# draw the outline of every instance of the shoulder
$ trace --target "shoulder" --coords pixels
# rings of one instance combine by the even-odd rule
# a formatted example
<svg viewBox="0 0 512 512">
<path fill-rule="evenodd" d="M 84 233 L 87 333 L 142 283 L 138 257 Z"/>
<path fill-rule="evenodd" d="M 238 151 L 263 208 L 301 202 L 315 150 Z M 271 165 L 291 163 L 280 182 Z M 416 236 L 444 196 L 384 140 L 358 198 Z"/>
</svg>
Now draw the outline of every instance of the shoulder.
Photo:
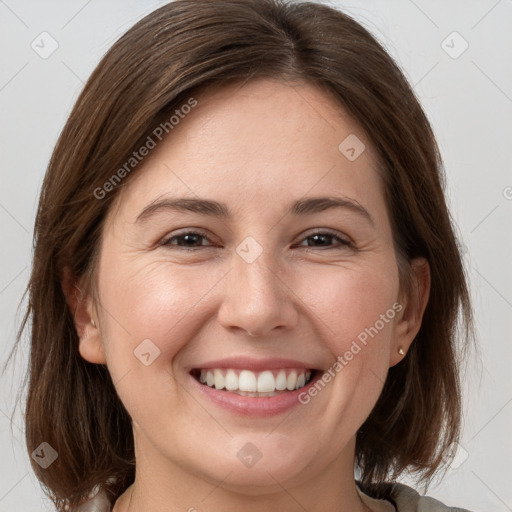
<svg viewBox="0 0 512 512">
<path fill-rule="evenodd" d="M 389 496 L 389 500 L 376 500 L 361 491 L 360 486 L 360 481 L 356 479 L 358 490 L 362 495 L 368 497 L 374 504 L 385 502 L 388 506 L 391 501 L 395 507 L 397 512 L 472 512 L 466 509 L 448 506 L 437 500 L 431 497 L 421 495 L 414 489 L 404 484 L 395 482 L 395 483 L 390 482 L 381 484 L 381 488 L 386 490 L 386 492 Z"/>
<path fill-rule="evenodd" d="M 391 484 L 391 498 L 395 501 L 398 512 L 470 512 L 469 510 L 455 507 L 448 506 L 437 500 L 431 497 L 426 496 L 422 496 L 414 489 L 404 484 L 398 483 Z"/>
</svg>

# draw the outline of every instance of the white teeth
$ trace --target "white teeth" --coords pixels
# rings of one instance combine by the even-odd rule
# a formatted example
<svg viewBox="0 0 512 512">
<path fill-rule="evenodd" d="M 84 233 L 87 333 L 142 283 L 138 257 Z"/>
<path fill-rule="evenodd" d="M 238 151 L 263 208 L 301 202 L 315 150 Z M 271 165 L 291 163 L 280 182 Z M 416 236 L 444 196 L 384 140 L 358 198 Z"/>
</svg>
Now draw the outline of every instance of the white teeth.
<svg viewBox="0 0 512 512">
<path fill-rule="evenodd" d="M 255 392 L 257 391 L 257 382 L 255 374 L 251 371 L 247 370 L 241 370 L 239 377 L 239 382 L 238 387 L 240 391 Z"/>
<path fill-rule="evenodd" d="M 199 381 L 202 383 L 219 390 L 225 389 L 227 391 L 236 392 L 241 395 L 248 396 L 273 396 L 279 393 L 275 392 L 292 391 L 302 388 L 309 382 L 312 372 L 309 370 L 267 370 L 260 372 L 254 372 L 249 370 L 219 369 L 201 369 L 199 375 Z"/>
<path fill-rule="evenodd" d="M 223 389 L 225 384 L 225 380 L 223 375 L 221 371 L 215 368 L 214 373 L 214 384 L 216 389 Z"/>
<path fill-rule="evenodd" d="M 239 380 L 237 375 L 234 370 L 230 369 L 229 369 L 226 374 L 225 383 L 225 388 L 229 391 L 238 390 Z"/>
<path fill-rule="evenodd" d="M 275 380 L 273 375 L 271 371 L 265 371 L 260 373 L 257 379 L 257 392 L 271 392 L 275 391 Z"/>
<path fill-rule="evenodd" d="M 280 370 L 276 377 L 275 382 L 275 389 L 278 390 L 285 390 L 287 381 L 286 374 L 284 370 Z"/>
<path fill-rule="evenodd" d="M 297 379 L 297 375 L 295 371 L 293 371 L 288 375 L 287 380 L 287 389 L 291 391 L 296 389 Z"/>
</svg>

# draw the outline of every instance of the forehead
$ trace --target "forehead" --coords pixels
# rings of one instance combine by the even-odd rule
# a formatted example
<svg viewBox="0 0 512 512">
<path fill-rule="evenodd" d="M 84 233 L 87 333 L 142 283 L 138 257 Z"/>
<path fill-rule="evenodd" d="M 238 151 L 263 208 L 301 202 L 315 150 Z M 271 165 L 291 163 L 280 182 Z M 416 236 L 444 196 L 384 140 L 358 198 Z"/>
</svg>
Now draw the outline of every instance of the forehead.
<svg viewBox="0 0 512 512">
<path fill-rule="evenodd" d="M 259 79 L 245 83 L 213 88 L 193 96 L 198 104 L 187 114 L 181 116 L 168 135 L 151 152 L 138 167 L 136 173 L 118 197 L 120 210 L 140 209 L 149 200 L 165 194 L 182 197 L 208 197 L 233 205 L 233 209 L 242 210 L 253 204 L 258 208 L 282 202 L 288 203 L 305 195 L 326 195 L 339 193 L 378 209 L 384 208 L 382 188 L 371 143 L 358 125 L 333 98 L 317 87 L 306 83 L 288 83 Z"/>
</svg>

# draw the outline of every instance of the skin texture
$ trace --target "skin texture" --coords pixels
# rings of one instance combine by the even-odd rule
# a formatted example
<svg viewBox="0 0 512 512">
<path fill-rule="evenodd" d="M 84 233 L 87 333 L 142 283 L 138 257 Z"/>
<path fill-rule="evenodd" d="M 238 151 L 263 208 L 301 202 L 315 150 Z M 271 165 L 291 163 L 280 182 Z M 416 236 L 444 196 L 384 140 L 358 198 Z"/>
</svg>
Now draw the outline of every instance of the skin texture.
<svg viewBox="0 0 512 512">
<path fill-rule="evenodd" d="M 418 331 L 430 289 L 428 265 L 420 259 L 414 261 L 415 281 L 413 297 L 401 296 L 390 224 L 370 140 L 332 98 L 312 85 L 258 80 L 246 84 L 214 89 L 197 96 L 198 104 L 142 163 L 109 212 L 104 229 L 96 283 L 98 299 L 88 295 L 74 307 L 81 356 L 92 363 L 107 364 L 118 393 L 133 421 L 137 466 L 136 481 L 116 503 L 115 512 L 188 510 L 192 507 L 211 512 L 282 510 L 335 511 L 394 510 L 389 502 L 360 501 L 354 482 L 355 435 L 379 398 L 389 367 L 403 360 L 397 348 L 408 349 Z M 192 387 L 187 369 L 215 359 L 233 356 L 282 357 L 311 362 L 311 368 L 328 369 L 364 329 L 371 326 L 398 301 L 403 307 L 311 402 L 274 417 L 247 418 L 219 408 Z M 148 204 L 164 196 L 206 198 L 224 202 L 232 212 L 232 219 L 219 219 L 200 214 L 160 210 L 142 223 L 135 219 Z M 374 225 L 348 209 L 334 209 L 299 217 L 286 213 L 292 201 L 314 196 L 348 197 L 362 205 L 372 216 Z M 337 147 L 350 134 L 356 134 L 367 148 L 355 161 L 349 161 Z M 209 239 L 197 238 L 195 251 L 187 251 L 182 239 L 165 246 L 158 242 L 186 232 L 187 228 L 200 229 Z M 161 355 L 146 367 L 134 355 L 135 348 L 146 338 L 159 347 Z M 238 255 L 235 248 L 249 235 L 263 248 L 259 257 L 250 264 Z M 247 442 L 255 444 L 263 456 L 251 469 L 242 465 L 236 454 Z M 319 227 L 352 242 L 351 248 L 330 237 L 309 239 Z"/>
</svg>

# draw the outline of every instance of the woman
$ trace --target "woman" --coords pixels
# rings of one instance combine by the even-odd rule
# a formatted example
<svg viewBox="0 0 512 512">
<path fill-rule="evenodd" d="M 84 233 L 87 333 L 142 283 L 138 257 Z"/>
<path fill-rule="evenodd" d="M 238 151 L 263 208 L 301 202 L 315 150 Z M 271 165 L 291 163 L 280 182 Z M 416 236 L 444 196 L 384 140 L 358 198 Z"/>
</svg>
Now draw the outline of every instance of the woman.
<svg viewBox="0 0 512 512">
<path fill-rule="evenodd" d="M 407 469 L 427 483 L 453 456 L 461 425 L 459 353 L 455 326 L 460 311 L 469 339 L 471 310 L 463 264 L 443 193 L 441 160 L 432 130 L 408 83 L 387 53 L 363 27 L 341 12 L 316 3 L 283 3 L 278 0 L 178 0 L 157 10 L 132 27 L 103 58 L 81 93 L 54 150 L 43 186 L 36 223 L 36 239 L 29 305 L 22 330 L 31 318 L 32 343 L 26 429 L 34 470 L 59 510 L 101 510 L 119 512 L 185 510 L 384 511 L 449 510 L 443 504 L 395 481 Z"/>
</svg>

